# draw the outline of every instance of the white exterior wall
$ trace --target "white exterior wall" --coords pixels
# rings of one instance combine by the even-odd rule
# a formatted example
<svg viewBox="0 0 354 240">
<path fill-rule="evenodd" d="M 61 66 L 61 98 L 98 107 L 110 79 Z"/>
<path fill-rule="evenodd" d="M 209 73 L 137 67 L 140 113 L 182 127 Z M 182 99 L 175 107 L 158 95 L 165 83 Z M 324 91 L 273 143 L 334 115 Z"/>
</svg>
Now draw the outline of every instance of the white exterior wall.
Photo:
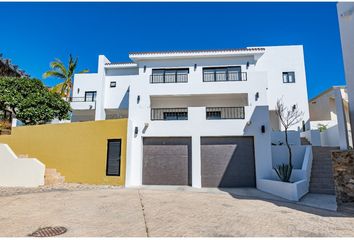
<svg viewBox="0 0 354 240">
<path fill-rule="evenodd" d="M 308 111 L 306 85 L 303 54 L 301 46 L 282 47 L 266 48 L 266 53 L 244 53 L 232 56 L 225 53 L 222 57 L 215 54 L 191 57 L 187 54 L 183 56 L 159 59 L 154 56 L 146 59 L 133 59 L 136 65 L 132 64 L 122 65 L 116 64 L 104 65 L 108 60 L 100 55 L 98 75 L 96 73 L 97 89 L 96 120 L 104 119 L 104 110 L 118 108 L 129 87 L 129 111 L 126 174 L 126 186 L 138 186 L 142 184 L 143 142 L 143 137 L 192 137 L 192 186 L 201 187 L 200 137 L 205 136 L 254 136 L 256 171 L 256 179 L 272 178 L 271 132 L 268 106 L 274 107 L 278 96 L 284 96 L 284 102 L 289 107 L 297 103 L 308 119 Z M 221 67 L 223 66 L 241 66 L 243 72 L 247 72 L 247 81 L 213 82 L 203 82 L 203 67 Z M 160 68 L 189 68 L 188 83 L 150 83 L 151 70 Z M 245 106 L 245 119 L 215 120 L 205 120 L 205 107 L 216 107 L 237 106 Z M 188 120 L 172 121 L 152 121 L 150 114 L 152 107 L 188 107 Z M 292 84 L 282 83 L 282 71 L 296 71 L 296 83 Z M 84 80 L 74 83 L 74 91 L 81 84 L 85 84 Z M 113 88 L 108 87 L 111 81 L 116 81 L 117 87 Z M 287 67 L 284 63 L 284 56 L 288 56 L 290 61 Z M 265 134 L 260 131 L 263 124 L 266 128 Z M 75 80 L 82 78 L 75 74 Z M 139 134 L 134 133 L 136 126 Z M 258 92 L 259 98 L 255 100 Z M 139 95 L 141 101 L 137 101 Z"/>
<path fill-rule="evenodd" d="M 346 82 L 349 98 L 349 107 L 351 127 L 353 128 L 354 124 L 354 43 L 354 2 L 337 2 L 337 7 L 339 23 L 343 56 Z"/>
<path fill-rule="evenodd" d="M 290 108 L 295 104 L 298 104 L 298 108 L 304 113 L 303 120 L 306 124 L 306 126 L 309 130 L 309 117 L 308 100 L 304 59 L 303 46 L 299 45 L 294 46 L 265 47 L 266 49 L 265 53 L 258 61 L 254 70 L 261 71 L 266 71 L 268 75 L 268 102 L 270 110 L 275 110 L 277 100 L 282 98 L 285 105 Z M 282 72 L 291 72 L 295 72 L 295 83 L 283 83 Z M 301 122 L 297 125 L 292 127 L 291 130 L 298 130 L 298 128 L 302 129 L 302 124 Z M 282 125 L 281 128 L 283 130 Z"/>
<path fill-rule="evenodd" d="M 36 159 L 34 158 L 18 158 L 7 144 L 0 144 L 0 187 L 37 187 L 44 184 L 45 165 Z"/>
</svg>

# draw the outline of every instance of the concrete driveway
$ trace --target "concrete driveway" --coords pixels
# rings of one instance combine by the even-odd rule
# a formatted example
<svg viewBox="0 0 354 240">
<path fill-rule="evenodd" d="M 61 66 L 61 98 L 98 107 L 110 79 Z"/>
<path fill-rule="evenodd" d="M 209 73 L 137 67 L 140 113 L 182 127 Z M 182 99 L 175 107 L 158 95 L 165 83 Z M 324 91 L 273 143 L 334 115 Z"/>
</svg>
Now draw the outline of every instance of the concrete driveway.
<svg viewBox="0 0 354 240">
<path fill-rule="evenodd" d="M 250 236 L 323 236 L 354 236 L 354 220 L 353 216 L 340 213 L 303 206 L 274 199 L 261 200 L 250 196 L 240 196 L 220 191 L 209 192 L 189 191 L 174 189 L 127 189 L 102 187 L 71 189 L 64 186 L 43 191 L 39 189 L 14 191 L 0 190 L 0 237 L 16 236 L 20 237 L 26 236 L 41 227 L 54 226 L 65 226 L 68 230 L 62 237 L 80 236 L 84 237 L 115 236 L 150 236 L 154 237 L 169 236 L 200 236 L 205 237 Z"/>
</svg>

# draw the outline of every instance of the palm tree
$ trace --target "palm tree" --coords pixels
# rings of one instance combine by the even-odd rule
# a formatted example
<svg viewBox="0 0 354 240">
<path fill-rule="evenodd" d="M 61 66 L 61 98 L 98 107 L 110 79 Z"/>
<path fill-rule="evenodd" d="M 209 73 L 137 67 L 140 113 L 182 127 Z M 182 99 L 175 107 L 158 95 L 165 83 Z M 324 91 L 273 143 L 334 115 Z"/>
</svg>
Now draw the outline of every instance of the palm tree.
<svg viewBox="0 0 354 240">
<path fill-rule="evenodd" d="M 60 79 L 64 81 L 51 88 L 52 93 L 53 92 L 59 93 L 62 97 L 66 97 L 66 98 L 70 97 L 73 85 L 73 76 L 74 76 L 78 61 L 78 58 L 73 59 L 72 55 L 70 53 L 68 68 L 66 68 L 64 64 L 60 59 L 56 59 L 56 60 L 50 63 L 51 70 L 49 70 L 43 74 L 43 78 L 54 77 L 55 77 Z M 89 71 L 86 69 L 84 70 L 79 72 L 80 73 L 84 73 Z"/>
</svg>

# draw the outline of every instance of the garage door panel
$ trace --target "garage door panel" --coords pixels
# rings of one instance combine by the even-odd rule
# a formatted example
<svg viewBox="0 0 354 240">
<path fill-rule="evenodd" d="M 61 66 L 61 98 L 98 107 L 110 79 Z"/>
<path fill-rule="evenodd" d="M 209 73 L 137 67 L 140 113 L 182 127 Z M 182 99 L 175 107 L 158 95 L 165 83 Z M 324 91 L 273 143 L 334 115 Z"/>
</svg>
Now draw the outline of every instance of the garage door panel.
<svg viewBox="0 0 354 240">
<path fill-rule="evenodd" d="M 201 142 L 202 181 L 202 187 L 255 187 L 255 175 L 254 156 L 253 137 L 202 137 Z"/>
<path fill-rule="evenodd" d="M 143 163 L 143 184 L 150 185 L 190 185 L 191 153 L 191 138 L 177 138 L 144 138 L 144 148 L 143 152 L 144 156 Z"/>
</svg>

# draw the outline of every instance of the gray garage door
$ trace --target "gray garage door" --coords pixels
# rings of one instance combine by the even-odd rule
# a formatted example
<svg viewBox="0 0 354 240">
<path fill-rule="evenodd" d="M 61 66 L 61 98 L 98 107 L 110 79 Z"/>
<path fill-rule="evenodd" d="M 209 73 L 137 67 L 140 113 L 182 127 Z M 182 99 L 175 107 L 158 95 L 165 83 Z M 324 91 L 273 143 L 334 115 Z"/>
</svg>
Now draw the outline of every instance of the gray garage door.
<svg viewBox="0 0 354 240">
<path fill-rule="evenodd" d="M 176 137 L 172 138 L 144 138 L 143 141 L 143 184 L 148 185 L 191 185 L 191 138 L 185 137 Z"/>
<path fill-rule="evenodd" d="M 253 137 L 201 137 L 201 159 L 202 181 L 202 187 L 255 187 L 255 169 L 254 150 Z"/>
</svg>

